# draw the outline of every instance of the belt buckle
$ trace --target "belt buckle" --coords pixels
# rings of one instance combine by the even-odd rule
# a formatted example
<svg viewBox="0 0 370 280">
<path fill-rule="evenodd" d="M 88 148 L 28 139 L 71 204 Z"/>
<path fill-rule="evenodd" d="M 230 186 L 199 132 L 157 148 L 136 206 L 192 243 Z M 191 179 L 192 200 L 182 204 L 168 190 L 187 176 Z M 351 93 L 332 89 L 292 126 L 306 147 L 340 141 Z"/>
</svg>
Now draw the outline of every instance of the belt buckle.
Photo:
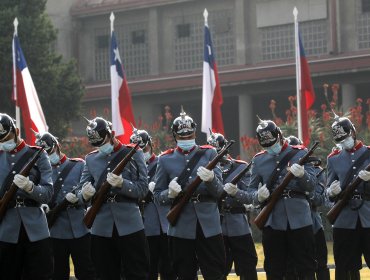
<svg viewBox="0 0 370 280">
<path fill-rule="evenodd" d="M 282 196 L 286 198 L 292 198 L 291 195 L 291 190 L 285 190 Z"/>
<path fill-rule="evenodd" d="M 15 204 L 14 208 L 23 207 L 27 206 L 25 205 L 25 201 L 24 199 L 20 199 L 16 198 Z"/>
<path fill-rule="evenodd" d="M 362 200 L 362 194 L 358 193 L 356 195 L 355 193 L 352 197 L 352 199 L 357 199 Z"/>
<path fill-rule="evenodd" d="M 112 203 L 116 202 L 116 198 L 117 194 L 113 195 L 115 196 L 108 196 L 107 198 L 107 202 Z"/>
<path fill-rule="evenodd" d="M 192 196 L 191 199 L 191 201 L 195 203 L 199 203 L 200 201 L 200 194 L 195 195 L 197 196 Z"/>
</svg>

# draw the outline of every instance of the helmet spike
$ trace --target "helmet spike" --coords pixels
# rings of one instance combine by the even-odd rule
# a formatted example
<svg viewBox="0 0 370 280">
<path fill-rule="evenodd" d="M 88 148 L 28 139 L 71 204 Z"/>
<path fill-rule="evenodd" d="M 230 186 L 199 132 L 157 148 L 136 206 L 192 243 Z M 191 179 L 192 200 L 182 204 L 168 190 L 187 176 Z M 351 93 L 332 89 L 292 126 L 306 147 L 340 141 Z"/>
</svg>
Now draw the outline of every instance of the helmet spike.
<svg viewBox="0 0 370 280">
<path fill-rule="evenodd" d="M 37 139 L 40 139 L 41 138 L 41 134 L 38 132 L 37 132 L 31 128 L 30 129 L 34 134 Z"/>
<path fill-rule="evenodd" d="M 132 128 L 132 132 L 133 134 L 137 134 L 138 129 L 130 122 Z"/>
<path fill-rule="evenodd" d="M 340 117 L 335 113 L 334 109 L 331 109 L 333 114 L 333 117 L 335 121 L 338 121 Z"/>
<path fill-rule="evenodd" d="M 258 120 L 259 124 L 263 123 L 263 119 L 262 121 L 258 114 L 256 116 Z"/>
<path fill-rule="evenodd" d="M 180 115 L 182 119 L 185 119 L 186 114 L 187 115 L 183 108 L 183 105 L 181 105 L 181 110 Z"/>
</svg>

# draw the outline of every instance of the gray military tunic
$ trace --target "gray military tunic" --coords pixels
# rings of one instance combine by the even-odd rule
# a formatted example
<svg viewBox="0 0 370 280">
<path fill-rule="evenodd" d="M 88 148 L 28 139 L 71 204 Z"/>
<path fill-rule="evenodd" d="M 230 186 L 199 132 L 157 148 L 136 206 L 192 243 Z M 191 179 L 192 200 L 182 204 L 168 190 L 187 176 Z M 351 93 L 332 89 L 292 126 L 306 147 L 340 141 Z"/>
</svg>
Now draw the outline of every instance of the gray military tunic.
<svg viewBox="0 0 370 280">
<path fill-rule="evenodd" d="M 344 189 L 343 184 L 347 174 L 353 164 L 369 147 L 364 146 L 360 141 L 352 150 L 348 151 L 344 149 L 342 150 L 336 150 L 328 156 L 327 165 L 328 176 L 327 181 L 328 188 L 334 180 L 339 180 L 341 189 Z M 338 216 L 334 224 L 334 228 L 355 229 L 359 217 L 363 228 L 370 228 L 370 200 L 351 199 L 349 203 L 345 206 Z M 370 197 L 370 182 L 362 182 L 357 189 L 357 194 L 365 194 Z M 358 174 L 359 171 L 365 169 L 366 166 L 370 164 L 370 158 L 367 158 L 363 163 L 354 173 L 352 177 L 355 178 Z"/>
<path fill-rule="evenodd" d="M 147 170 L 142 150 L 138 149 L 131 160 L 126 166 L 122 173 L 123 180 L 123 184 L 122 188 L 118 188 L 112 187 L 107 195 L 112 197 L 116 195 L 129 198 L 132 201 L 114 202 L 107 202 L 103 204 L 96 217 L 91 229 L 92 234 L 103 237 L 112 237 L 113 229 L 113 225 L 116 226 L 119 236 L 128 235 L 144 229 L 144 227 L 137 201 L 145 197 L 148 190 L 147 174 Z M 118 152 L 124 149 L 132 149 L 132 145 L 123 145 L 119 143 L 111 154 L 105 155 L 97 150 L 91 153 L 86 156 L 85 163 L 80 182 L 80 186 L 89 181 L 93 184 L 95 188 L 100 188 L 96 185 L 102 173 L 107 167 L 108 163 L 113 159 Z M 113 171 L 113 169 L 108 171 Z"/>
<path fill-rule="evenodd" d="M 49 232 L 46 217 L 44 211 L 39 207 L 17 207 L 8 209 L 3 219 L 0 223 L 0 241 L 17 244 L 21 225 L 23 223 L 29 239 L 32 242 L 41 240 L 49 237 Z M 53 193 L 52 174 L 51 166 L 46 152 L 43 152 L 36 163 L 38 169 L 40 173 L 39 185 L 34 185 L 32 193 L 28 193 L 20 189 L 19 188 L 16 194 L 16 198 L 20 200 L 23 199 L 31 199 L 41 204 L 48 203 L 51 198 Z M 33 147 L 29 146 L 23 141 L 11 152 L 0 151 L 0 187 L 1 189 L 5 179 L 15 163 L 30 149 L 40 149 L 37 147 Z"/>
<path fill-rule="evenodd" d="M 199 202 L 195 200 L 186 204 L 175 226 L 169 225 L 168 234 L 170 236 L 187 239 L 195 239 L 197 222 L 198 220 L 206 238 L 220 234 L 221 232 L 219 213 L 217 205 L 217 200 L 220 196 L 223 190 L 221 172 L 217 165 L 213 170 L 215 174 L 214 178 L 212 182 L 201 182 L 193 196 L 202 195 L 208 197 L 208 201 Z M 172 179 L 179 176 L 185 167 L 187 163 L 195 154 L 200 149 L 207 149 L 194 168 L 190 176 L 186 186 L 194 180 L 197 176 L 197 171 L 198 167 L 207 165 L 217 154 L 216 150 L 211 146 L 195 146 L 190 152 L 186 153 L 179 148 L 168 150 L 159 157 L 155 178 L 156 184 L 154 191 L 154 195 L 160 204 L 165 205 L 171 205 L 173 201 L 168 195 L 168 186 Z"/>
<path fill-rule="evenodd" d="M 80 195 L 80 200 L 73 206 L 68 207 L 67 209 L 61 212 L 50 230 L 50 234 L 52 238 L 67 239 L 79 238 L 89 233 L 89 231 L 83 222 L 83 219 L 85 211 L 84 203 Z M 84 165 L 84 161 L 81 159 L 70 159 L 65 156 L 61 159 L 60 164 L 52 166 L 53 172 L 52 177 L 54 184 L 67 165 L 71 162 L 74 164 L 72 168 L 64 178 L 64 180 L 59 192 L 56 196 L 55 203 L 58 204 L 63 201 L 67 193 L 71 192 L 76 186 L 78 186 Z"/>
<path fill-rule="evenodd" d="M 306 154 L 307 150 L 302 146 L 290 146 L 285 142 L 280 153 L 276 156 L 268 154 L 266 151 L 259 153 L 253 158 L 252 163 L 250 184 L 247 192 L 238 192 L 236 196 L 242 202 L 248 203 L 252 198 L 255 205 L 260 205 L 257 196 L 258 187 L 260 183 L 263 184 L 267 183 L 272 172 L 285 155 L 293 149 L 299 149 L 298 153 L 296 153 L 290 161 L 290 165 L 296 163 Z M 292 198 L 284 197 L 277 202 L 264 227 L 270 226 L 275 230 L 287 230 L 289 224 L 290 229 L 296 229 L 312 225 L 312 221 L 310 207 L 306 198 Z M 303 194 L 308 194 L 313 191 L 316 184 L 316 179 L 314 170 L 312 164 L 306 164 L 304 167 L 304 176 L 301 178 L 294 177 L 287 186 L 285 190 L 292 190 Z M 272 191 L 282 182 L 287 172 L 286 168 L 283 169 L 275 182 L 273 182 Z"/>
</svg>

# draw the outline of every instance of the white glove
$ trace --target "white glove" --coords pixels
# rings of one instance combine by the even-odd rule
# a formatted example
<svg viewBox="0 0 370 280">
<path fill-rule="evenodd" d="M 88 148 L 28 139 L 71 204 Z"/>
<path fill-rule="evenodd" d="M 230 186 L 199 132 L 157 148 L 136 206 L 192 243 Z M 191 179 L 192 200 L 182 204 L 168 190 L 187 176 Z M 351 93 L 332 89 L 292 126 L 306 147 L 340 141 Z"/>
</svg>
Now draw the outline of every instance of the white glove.
<svg viewBox="0 0 370 280">
<path fill-rule="evenodd" d="M 85 182 L 83 186 L 82 187 L 82 195 L 85 201 L 88 201 L 94 195 L 96 191 L 91 182 Z"/>
<path fill-rule="evenodd" d="M 177 183 L 177 179 L 179 178 L 175 177 L 170 183 L 169 185 L 169 189 L 168 196 L 169 198 L 173 198 L 177 197 L 177 196 L 181 191 L 182 190 L 180 185 Z"/>
<path fill-rule="evenodd" d="M 33 185 L 32 181 L 29 180 L 29 178 L 19 174 L 17 174 L 14 176 L 13 183 L 16 185 L 21 189 L 29 193 L 31 193 L 33 190 Z"/>
<path fill-rule="evenodd" d="M 153 191 L 155 187 L 156 183 L 155 185 L 155 181 L 154 183 L 153 181 L 149 183 L 148 188 L 151 193 L 153 193 Z"/>
<path fill-rule="evenodd" d="M 296 163 L 294 163 L 290 168 L 290 172 L 296 177 L 300 178 L 304 176 L 304 166 L 300 165 Z"/>
<path fill-rule="evenodd" d="M 112 187 L 116 187 L 121 188 L 123 185 L 123 180 L 122 175 L 115 175 L 114 173 L 110 172 L 107 175 L 107 181 Z"/>
<path fill-rule="evenodd" d="M 49 212 L 50 210 L 49 206 L 47 205 L 49 204 L 41 204 L 40 208 L 44 211 L 45 214 Z"/>
<path fill-rule="evenodd" d="M 328 189 L 328 191 L 327 191 L 329 196 L 332 197 L 337 196 L 341 191 L 340 182 L 337 180 L 336 180 L 332 182 Z"/>
<path fill-rule="evenodd" d="M 197 175 L 199 176 L 201 180 L 205 182 L 209 182 L 213 180 L 214 176 L 214 174 L 213 170 L 209 170 L 202 166 L 200 166 L 197 171 Z"/>
<path fill-rule="evenodd" d="M 360 179 L 362 179 L 364 181 L 369 181 L 370 179 L 370 172 L 365 170 L 361 170 L 358 175 Z"/>
<path fill-rule="evenodd" d="M 235 196 L 238 190 L 237 186 L 234 184 L 230 183 L 226 183 L 224 187 L 225 192 L 229 195 L 231 196 Z"/>
<path fill-rule="evenodd" d="M 266 188 L 266 184 L 263 185 L 263 186 L 258 189 L 257 194 L 258 201 L 261 202 L 265 201 L 270 195 L 270 193 L 267 187 Z"/>
<path fill-rule="evenodd" d="M 76 204 L 74 203 L 78 202 L 79 199 L 78 198 L 76 195 L 70 192 L 68 193 L 67 193 L 65 197 L 67 201 L 73 204 Z"/>
</svg>

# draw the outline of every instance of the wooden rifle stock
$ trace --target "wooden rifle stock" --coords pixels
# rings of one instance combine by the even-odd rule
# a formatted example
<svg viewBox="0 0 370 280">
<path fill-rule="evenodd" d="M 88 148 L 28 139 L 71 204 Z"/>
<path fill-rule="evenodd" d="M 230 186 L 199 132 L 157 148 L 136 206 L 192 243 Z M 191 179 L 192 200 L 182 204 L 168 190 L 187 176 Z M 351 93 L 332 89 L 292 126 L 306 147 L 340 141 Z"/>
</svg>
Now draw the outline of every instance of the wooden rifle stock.
<svg viewBox="0 0 370 280">
<path fill-rule="evenodd" d="M 193 181 L 177 196 L 172 205 L 171 210 L 167 213 L 167 218 L 169 222 L 172 226 L 175 226 L 180 215 L 184 207 L 188 202 L 202 181 L 198 175 Z M 217 155 L 206 167 L 209 171 L 210 170 L 214 169 L 219 161 L 221 160 L 223 156 L 227 154 L 230 147 L 235 141 L 231 140 Z"/>
<path fill-rule="evenodd" d="M 288 172 L 281 183 L 272 193 L 266 204 L 261 211 L 257 216 L 254 221 L 255 225 L 261 230 L 262 230 L 269 216 L 278 200 L 280 199 L 286 187 L 294 177 L 294 175 L 290 172 Z M 319 142 L 315 142 L 315 143 L 307 153 L 299 160 L 298 164 L 301 165 L 305 164 L 308 158 L 312 154 L 319 144 Z"/>
<path fill-rule="evenodd" d="M 348 202 L 351 198 L 355 190 L 358 186 L 363 180 L 357 176 L 356 176 L 355 180 L 344 188 L 344 189 L 338 200 L 335 204 L 330 210 L 327 214 L 327 218 L 331 224 L 334 224 L 336 220 L 340 213 L 347 204 Z M 370 171 L 370 163 L 365 169 L 366 171 Z"/>
<path fill-rule="evenodd" d="M 111 187 L 111 185 L 106 181 L 105 180 L 95 195 L 91 206 L 86 213 L 83 220 L 87 228 L 91 228 L 96 216 L 100 209 L 106 198 L 106 196 L 109 191 Z M 112 173 L 116 175 L 120 175 L 123 171 L 125 167 L 132 157 L 136 152 L 137 148 L 140 144 L 138 142 L 131 150 L 117 165 L 112 172 Z"/>
<path fill-rule="evenodd" d="M 0 222 L 4 217 L 8 208 L 8 204 L 9 204 L 11 200 L 13 200 L 16 193 L 18 189 L 18 186 L 13 183 L 15 182 L 12 182 L 9 189 L 8 189 L 0 201 Z M 29 162 L 23 167 L 19 173 L 20 174 L 26 177 L 28 176 L 31 170 L 41 155 L 45 148 L 41 147 L 33 156 Z"/>
</svg>

